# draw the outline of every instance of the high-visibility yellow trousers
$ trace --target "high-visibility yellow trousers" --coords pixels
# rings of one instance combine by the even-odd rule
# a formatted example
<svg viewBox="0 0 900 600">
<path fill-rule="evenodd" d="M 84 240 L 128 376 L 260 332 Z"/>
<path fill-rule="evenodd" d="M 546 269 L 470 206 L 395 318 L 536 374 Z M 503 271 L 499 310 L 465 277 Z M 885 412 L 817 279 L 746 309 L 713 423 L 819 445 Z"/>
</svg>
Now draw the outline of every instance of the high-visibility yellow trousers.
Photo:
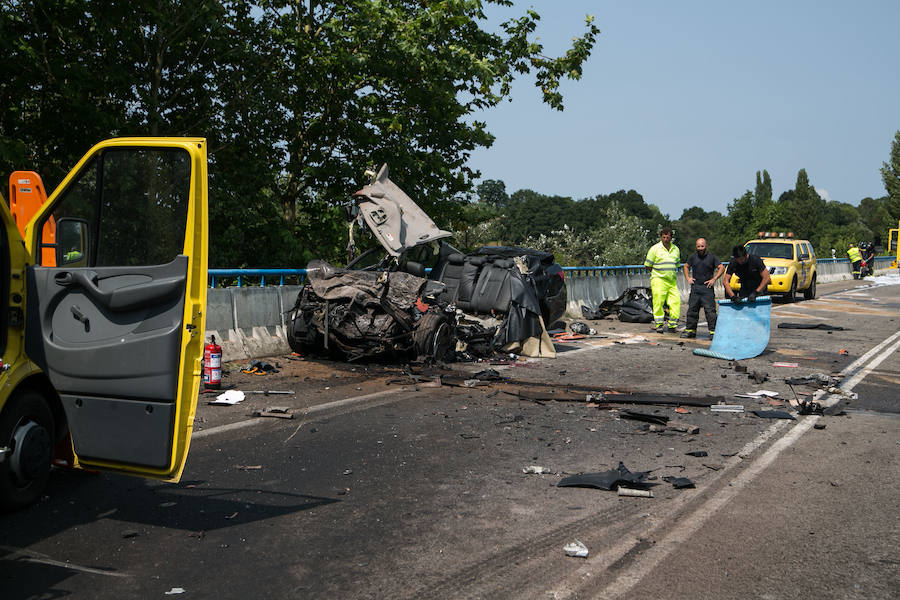
<svg viewBox="0 0 900 600">
<path fill-rule="evenodd" d="M 653 277 L 650 282 L 652 297 L 652 304 L 654 324 L 658 326 L 663 324 L 664 320 L 664 304 L 668 304 L 669 312 L 668 327 L 672 329 L 676 328 L 680 314 L 681 300 L 676 281 Z"/>
</svg>

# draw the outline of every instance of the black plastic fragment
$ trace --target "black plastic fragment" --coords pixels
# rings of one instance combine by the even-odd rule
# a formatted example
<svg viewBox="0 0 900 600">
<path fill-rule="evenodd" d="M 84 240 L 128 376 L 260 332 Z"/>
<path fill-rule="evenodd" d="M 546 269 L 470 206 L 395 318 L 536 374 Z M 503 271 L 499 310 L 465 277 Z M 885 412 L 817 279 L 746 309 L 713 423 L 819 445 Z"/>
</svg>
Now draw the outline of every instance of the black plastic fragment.
<svg viewBox="0 0 900 600">
<path fill-rule="evenodd" d="M 645 488 L 653 485 L 645 481 L 649 472 L 630 472 L 620 461 L 617 468 L 609 471 L 592 473 L 584 473 L 565 477 L 557 483 L 557 487 L 584 487 L 608 490 L 617 489 L 619 485 L 637 486 L 641 488 Z"/>
<path fill-rule="evenodd" d="M 753 410 L 752 413 L 761 418 L 795 420 L 795 417 L 788 412 L 780 410 Z"/>
<path fill-rule="evenodd" d="M 644 413 L 629 410 L 625 410 L 620 413 L 621 418 L 651 423 L 653 424 L 666 425 L 669 419 L 666 415 L 656 415 Z"/>
<path fill-rule="evenodd" d="M 785 322 L 777 324 L 777 328 L 786 329 L 816 329 L 830 331 L 842 331 L 846 329 L 839 326 L 834 326 L 823 323 L 818 323 L 814 324 L 810 323 L 796 323 Z"/>
<path fill-rule="evenodd" d="M 672 484 L 675 489 L 694 488 L 695 484 L 688 478 L 684 477 L 665 476 L 661 478 L 667 482 Z"/>
<path fill-rule="evenodd" d="M 499 372 L 494 369 L 485 369 L 474 374 L 473 378 L 482 381 L 495 381 L 503 379 Z"/>
<path fill-rule="evenodd" d="M 691 451 L 684 453 L 687 455 L 697 457 L 704 457 L 708 456 L 708 452 L 706 451 L 698 450 L 696 451 Z"/>
</svg>

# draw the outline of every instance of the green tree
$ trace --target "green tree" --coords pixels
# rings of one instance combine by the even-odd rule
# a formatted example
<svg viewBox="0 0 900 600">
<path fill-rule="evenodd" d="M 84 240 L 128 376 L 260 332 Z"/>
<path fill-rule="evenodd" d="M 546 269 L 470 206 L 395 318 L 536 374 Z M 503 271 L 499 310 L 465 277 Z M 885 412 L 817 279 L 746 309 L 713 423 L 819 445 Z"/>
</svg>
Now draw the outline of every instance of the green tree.
<svg viewBox="0 0 900 600">
<path fill-rule="evenodd" d="M 894 221 L 900 220 L 900 129 L 895 134 L 891 146 L 889 162 L 884 162 L 881 169 L 882 180 L 888 195 L 889 201 L 889 211 Z"/>
<path fill-rule="evenodd" d="M 138 4 L 116 0 L 21 0 L 0 3 L 0 172 L 29 167 L 42 173 L 51 188 L 93 141 L 114 135 L 187 135 L 207 137 L 210 158 L 211 264 L 218 266 L 292 265 L 311 255 L 335 258 L 342 254 L 343 223 L 331 223 L 335 207 L 366 182 L 365 169 L 386 162 L 392 166 L 392 178 L 440 223 L 458 217 L 463 206 L 457 198 L 471 195 L 478 175 L 467 166 L 473 150 L 491 145 L 494 138 L 475 114 L 510 98 L 513 80 L 531 73 L 544 103 L 562 111 L 561 81 L 579 79 L 599 31 L 588 16 L 584 31 L 560 57 L 547 57 L 536 36 L 540 16 L 532 9 L 488 32 L 484 4 L 508 5 L 508 1 L 412 2 L 408 0 L 353 0 L 320 2 L 224 0 L 151 0 Z"/>
<path fill-rule="evenodd" d="M 762 170 L 762 175 L 758 170 L 756 176 L 755 203 L 757 207 L 762 207 L 767 205 L 773 201 L 773 195 L 772 184 L 770 176 L 766 170 Z"/>
<path fill-rule="evenodd" d="M 509 200 L 509 196 L 506 191 L 506 187 L 504 182 L 500 180 L 495 180 L 487 179 L 478 184 L 476 190 L 479 202 L 488 204 L 497 207 L 505 206 Z"/>
<path fill-rule="evenodd" d="M 790 210 L 790 225 L 792 230 L 797 237 L 805 239 L 810 239 L 816 234 L 821 213 L 825 206 L 824 202 L 810 183 L 806 170 L 801 168 L 797 177 L 792 204 Z"/>
</svg>

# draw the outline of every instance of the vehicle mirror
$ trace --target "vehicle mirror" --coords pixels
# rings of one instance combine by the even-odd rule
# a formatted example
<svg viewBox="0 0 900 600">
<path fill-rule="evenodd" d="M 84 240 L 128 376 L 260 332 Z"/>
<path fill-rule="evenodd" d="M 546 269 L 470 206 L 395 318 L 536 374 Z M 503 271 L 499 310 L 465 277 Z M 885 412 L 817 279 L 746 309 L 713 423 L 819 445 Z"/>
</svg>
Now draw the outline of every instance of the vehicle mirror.
<svg viewBox="0 0 900 600">
<path fill-rule="evenodd" d="M 88 255 L 90 232 L 88 223 L 85 219 L 69 218 L 59 218 L 56 223 L 57 228 L 56 235 L 57 240 L 56 251 L 56 266 L 80 267 L 89 266 Z"/>
<path fill-rule="evenodd" d="M 808 260 L 810 259 L 810 255 L 807 253 L 801 253 L 799 257 L 801 261 Z"/>
</svg>

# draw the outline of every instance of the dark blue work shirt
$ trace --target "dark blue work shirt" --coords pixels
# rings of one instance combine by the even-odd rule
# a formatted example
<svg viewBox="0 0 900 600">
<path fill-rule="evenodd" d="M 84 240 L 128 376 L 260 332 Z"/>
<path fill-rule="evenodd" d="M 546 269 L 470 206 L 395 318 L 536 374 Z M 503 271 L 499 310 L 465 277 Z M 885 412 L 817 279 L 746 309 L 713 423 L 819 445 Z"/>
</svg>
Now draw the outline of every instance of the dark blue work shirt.
<svg viewBox="0 0 900 600">
<path fill-rule="evenodd" d="M 698 253 L 694 252 L 688 259 L 686 263 L 691 272 L 691 276 L 695 279 L 695 284 L 703 285 L 708 280 L 712 278 L 721 262 L 715 255 L 707 251 L 703 257 L 700 257 Z"/>
</svg>

